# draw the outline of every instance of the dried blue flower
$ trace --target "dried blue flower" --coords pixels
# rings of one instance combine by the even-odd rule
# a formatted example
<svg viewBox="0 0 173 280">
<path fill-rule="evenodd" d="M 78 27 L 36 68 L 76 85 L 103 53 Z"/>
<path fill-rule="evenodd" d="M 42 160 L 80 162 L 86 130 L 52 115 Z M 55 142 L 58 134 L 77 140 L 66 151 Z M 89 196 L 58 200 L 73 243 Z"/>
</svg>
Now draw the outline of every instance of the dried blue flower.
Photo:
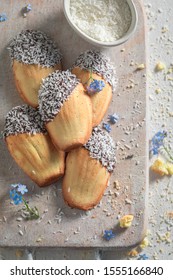
<svg viewBox="0 0 173 280">
<path fill-rule="evenodd" d="M 26 11 L 27 13 L 31 11 L 32 9 L 32 8 L 31 4 L 28 4 L 25 9 L 25 13 Z"/>
<path fill-rule="evenodd" d="M 102 91 L 105 86 L 105 85 L 104 81 L 100 80 L 93 79 L 93 80 L 87 88 L 87 90 L 88 94 L 92 95 L 101 91 Z"/>
<path fill-rule="evenodd" d="M 114 124 L 118 122 L 119 118 L 119 117 L 115 112 L 113 115 L 109 115 L 108 117 L 108 121 L 112 124 Z"/>
<path fill-rule="evenodd" d="M 22 203 L 23 202 L 22 197 L 22 195 L 19 195 L 16 190 L 17 189 L 12 189 L 14 190 L 10 190 L 10 197 L 13 201 L 15 205 L 18 205 Z"/>
<path fill-rule="evenodd" d="M 160 131 L 156 133 L 151 140 L 151 144 L 150 151 L 151 153 L 152 151 L 153 155 L 157 155 L 159 151 L 160 147 L 162 147 L 164 144 L 164 140 L 167 135 L 168 134 L 164 131 Z"/>
<path fill-rule="evenodd" d="M 14 189 L 12 190 L 10 190 L 10 199 L 12 199 L 13 201 L 13 199 L 16 194 L 16 190 Z"/>
<path fill-rule="evenodd" d="M 11 184 L 12 189 L 13 188 L 16 188 L 18 192 L 22 194 L 22 195 L 28 192 L 28 190 L 26 186 L 19 183 L 17 184 Z"/>
<path fill-rule="evenodd" d="M 108 241 L 115 237 L 116 235 L 111 231 L 113 230 L 105 230 L 104 233 L 103 238 L 107 240 Z"/>
<path fill-rule="evenodd" d="M 102 123 L 104 124 L 102 125 L 105 130 L 109 133 L 111 132 L 111 128 L 110 124 L 106 123 Z"/>
<path fill-rule="evenodd" d="M 0 13 L 0 22 L 5 22 L 7 19 L 7 17 L 6 13 L 2 13 L 1 15 Z"/>
<path fill-rule="evenodd" d="M 22 195 L 23 195 L 28 192 L 28 190 L 26 186 L 19 183 L 17 184 L 11 184 L 11 188 L 12 188 L 10 191 L 10 198 L 16 206 L 22 203 L 23 202 L 25 206 L 26 218 L 27 219 L 38 219 L 39 217 L 39 212 L 37 208 L 35 207 L 31 208 L 28 204 L 28 202 L 24 199 Z"/>
<path fill-rule="evenodd" d="M 22 195 L 16 194 L 14 198 L 13 199 L 14 204 L 17 205 L 21 204 L 23 202 L 22 197 Z"/>
<path fill-rule="evenodd" d="M 140 254 L 138 258 L 138 260 L 148 260 L 150 258 L 145 254 Z"/>
<path fill-rule="evenodd" d="M 28 190 L 26 186 L 21 184 L 18 184 L 18 186 L 17 191 L 23 195 L 28 192 Z"/>
</svg>

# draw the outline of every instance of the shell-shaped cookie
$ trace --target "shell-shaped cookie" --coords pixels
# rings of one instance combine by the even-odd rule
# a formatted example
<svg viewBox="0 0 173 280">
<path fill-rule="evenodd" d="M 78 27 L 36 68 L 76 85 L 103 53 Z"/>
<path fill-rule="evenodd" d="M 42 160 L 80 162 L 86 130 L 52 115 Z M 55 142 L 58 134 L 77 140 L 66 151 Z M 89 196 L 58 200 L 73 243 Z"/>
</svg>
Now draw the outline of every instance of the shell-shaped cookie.
<svg viewBox="0 0 173 280">
<path fill-rule="evenodd" d="M 99 125 L 106 113 L 110 103 L 112 99 L 112 94 L 115 90 L 117 85 L 117 77 L 115 67 L 110 63 L 109 58 L 105 56 L 105 55 L 98 51 L 89 50 L 79 55 L 79 56 L 74 63 L 72 67 L 72 73 L 75 74 L 84 86 L 87 92 L 91 84 L 94 80 L 98 81 L 102 81 L 104 85 L 103 89 L 98 91 L 93 94 L 88 93 L 91 99 L 93 110 L 93 127 Z"/>
<path fill-rule="evenodd" d="M 41 187 L 49 185 L 53 183 L 59 179 L 64 173 L 65 165 L 65 156 L 64 152 L 57 150 L 54 146 L 49 136 L 44 128 L 39 112 L 35 109 L 27 105 L 22 105 L 14 108 L 7 114 L 6 119 L 4 131 L 4 137 L 9 151 L 11 155 L 19 166 L 37 185 Z"/>
<path fill-rule="evenodd" d="M 50 138 L 48 134 L 42 134 L 31 135 L 23 133 L 25 134 L 11 135 L 6 138 L 7 147 L 11 155 L 18 165 L 37 185 L 41 187 L 47 186 L 57 181 L 61 177 L 62 177 L 64 173 L 65 163 L 65 156 L 63 152 L 56 149 L 52 143 Z"/>
<path fill-rule="evenodd" d="M 83 86 L 70 71 L 61 71 L 63 72 L 56 71 L 47 77 L 43 82 L 41 87 L 39 91 L 39 110 L 48 132 L 55 146 L 59 149 L 64 151 L 68 151 L 74 148 L 81 146 L 86 143 L 90 136 L 92 131 L 92 106 L 91 101 L 89 97 L 85 92 Z"/>
<path fill-rule="evenodd" d="M 90 138 L 86 144 L 82 147 L 73 150 L 68 153 L 66 160 L 66 166 L 65 175 L 63 179 L 63 196 L 65 201 L 70 207 L 74 208 L 78 208 L 84 210 L 88 210 L 92 208 L 98 204 L 101 199 L 108 184 L 110 177 L 115 165 L 116 160 L 115 155 L 115 145 L 113 139 L 105 132 L 99 127 L 95 127 Z"/>
<path fill-rule="evenodd" d="M 48 36 L 42 32 L 37 30 L 24 30 L 15 37 L 11 42 L 8 48 L 10 53 L 10 56 L 12 61 L 12 65 L 15 83 L 20 96 L 24 102 L 34 107 L 38 107 L 38 92 L 42 79 L 46 77 L 51 73 L 56 70 L 61 70 L 61 64 L 62 56 L 59 50 Z"/>
<path fill-rule="evenodd" d="M 93 127 L 94 127 L 100 124 L 106 113 L 112 99 L 112 88 L 100 75 L 93 73 L 92 76 L 93 79 L 100 80 L 104 81 L 105 85 L 105 87 L 101 91 L 96 93 L 92 95 L 90 95 L 90 97 L 92 104 L 92 115 L 93 113 L 92 123 Z M 81 82 L 85 87 L 85 90 L 91 83 L 90 76 L 90 72 L 86 70 L 80 69 L 79 67 L 72 69 L 72 73 L 73 73 L 78 77 Z"/>
<path fill-rule="evenodd" d="M 99 203 L 108 184 L 109 178 L 110 178 L 110 174 L 105 167 L 103 167 L 99 161 L 90 157 L 89 152 L 85 148 L 81 147 L 68 153 L 66 161 L 66 170 L 65 175 L 63 181 L 63 196 L 65 201 L 70 207 L 84 210 L 88 210 L 92 208 Z"/>
<path fill-rule="evenodd" d="M 48 75 L 56 70 L 61 70 L 61 64 L 55 65 L 57 66 L 46 68 L 48 67 L 43 67 L 39 65 L 33 65 L 35 64 L 30 65 L 19 62 L 15 60 L 14 59 L 12 69 L 13 67 L 13 72 L 15 84 L 18 92 L 23 101 L 33 107 L 36 108 L 38 107 L 38 93 L 42 80 L 43 79 L 47 77 Z"/>
</svg>

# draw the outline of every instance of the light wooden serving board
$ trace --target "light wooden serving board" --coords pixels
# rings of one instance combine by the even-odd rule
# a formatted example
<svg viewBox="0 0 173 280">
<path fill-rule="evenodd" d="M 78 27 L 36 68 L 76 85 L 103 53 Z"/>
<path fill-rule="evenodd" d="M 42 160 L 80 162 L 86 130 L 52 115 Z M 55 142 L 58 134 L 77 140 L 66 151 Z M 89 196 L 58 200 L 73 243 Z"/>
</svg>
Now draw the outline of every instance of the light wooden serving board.
<svg viewBox="0 0 173 280">
<path fill-rule="evenodd" d="M 114 94 L 113 99 L 105 120 L 110 113 L 117 113 L 120 117 L 119 122 L 112 126 L 111 135 L 117 143 L 117 164 L 109 185 L 101 202 L 96 208 L 88 212 L 69 208 L 63 201 L 61 190 L 61 183 L 42 189 L 36 186 L 18 167 L 11 157 L 3 140 L 0 140 L 0 246 L 35 247 L 66 247 L 115 248 L 119 249 L 133 246 L 141 241 L 146 232 L 147 210 L 147 186 L 148 182 L 147 161 L 147 146 L 146 115 L 147 111 L 146 84 L 146 69 L 136 72 L 137 64 L 146 63 L 145 25 L 143 10 L 139 1 L 135 0 L 139 19 L 137 30 L 133 37 L 123 45 L 109 49 L 101 49 L 102 52 L 108 55 L 117 68 L 117 73 L 119 81 L 117 90 Z M 1 41 L 0 48 L 0 129 L 3 130 L 4 121 L 7 113 L 11 108 L 22 103 L 15 88 L 7 46 L 12 38 L 22 30 L 30 28 L 44 31 L 53 38 L 61 50 L 64 57 L 63 62 L 64 69 L 70 67 L 79 54 L 88 49 L 96 48 L 82 39 L 71 29 L 64 16 L 62 1 L 50 0 L 30 0 L 33 9 L 24 19 L 21 14 L 21 10 L 24 6 L 24 1 L 11 1 L 1 0 L 1 11 L 7 14 L 8 20 L 0 24 Z M 21 216 L 21 205 L 17 206 L 11 204 L 9 197 L 9 186 L 13 183 L 22 183 L 28 186 L 29 192 L 26 198 L 30 201 L 30 205 L 39 207 L 41 219 L 34 221 L 19 221 Z M 118 225 L 118 218 L 126 214 L 134 214 L 134 220 L 132 225 L 129 229 L 120 231 Z M 108 242 L 102 238 L 104 230 L 114 229 L 118 236 Z M 120 189 L 114 189 L 114 180 L 119 182 Z M 23 231 L 23 236 L 18 232 Z"/>
</svg>

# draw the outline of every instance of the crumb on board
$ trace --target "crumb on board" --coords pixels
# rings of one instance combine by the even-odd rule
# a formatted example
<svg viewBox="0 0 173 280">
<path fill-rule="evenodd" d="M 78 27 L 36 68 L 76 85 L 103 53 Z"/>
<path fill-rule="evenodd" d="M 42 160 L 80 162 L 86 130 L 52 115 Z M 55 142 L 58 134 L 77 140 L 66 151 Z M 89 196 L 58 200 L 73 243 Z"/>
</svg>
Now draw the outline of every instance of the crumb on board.
<svg viewBox="0 0 173 280">
<path fill-rule="evenodd" d="M 157 94 L 161 93 L 161 89 L 159 88 L 158 87 L 155 91 L 156 95 Z"/>
<path fill-rule="evenodd" d="M 162 158 L 157 158 L 153 163 L 151 166 L 151 170 L 158 174 L 162 176 L 167 175 L 173 175 L 173 164 L 168 162 L 168 163 L 161 159 Z"/>
<path fill-rule="evenodd" d="M 149 246 L 149 242 L 148 237 L 145 237 L 142 241 L 139 246 L 142 250 L 143 249 Z"/>
<path fill-rule="evenodd" d="M 19 230 L 18 234 L 19 232 L 19 235 L 23 236 L 23 231 L 21 230 Z"/>
<path fill-rule="evenodd" d="M 42 238 L 40 237 L 39 236 L 36 240 L 37 243 L 41 243 L 42 242 Z"/>
<path fill-rule="evenodd" d="M 116 180 L 112 183 L 114 184 L 114 189 L 115 187 L 118 191 L 120 188 L 120 184 L 118 180 Z"/>
<path fill-rule="evenodd" d="M 156 73 L 157 72 L 165 70 L 166 66 L 165 65 L 163 62 L 160 61 L 156 64 L 155 69 Z"/>
<path fill-rule="evenodd" d="M 126 254 L 131 257 L 136 257 L 139 253 L 136 249 L 133 249 Z"/>
<path fill-rule="evenodd" d="M 169 31 L 168 27 L 167 26 L 163 26 L 161 30 L 162 33 L 165 33 Z"/>
<path fill-rule="evenodd" d="M 15 254 L 17 258 L 21 258 L 22 257 L 24 253 L 23 254 L 23 250 L 17 249 L 15 252 Z"/>
<path fill-rule="evenodd" d="M 173 211 L 169 211 L 171 212 L 167 212 L 167 216 L 171 219 L 173 219 Z"/>
<path fill-rule="evenodd" d="M 143 64 L 139 64 L 136 69 L 138 72 L 138 70 L 142 70 L 146 68 L 145 64 L 141 63 Z"/>
<path fill-rule="evenodd" d="M 133 222 L 134 216 L 130 214 L 128 215 L 126 215 L 120 218 L 119 223 L 121 228 L 129 228 L 132 224 L 132 220 Z"/>
</svg>

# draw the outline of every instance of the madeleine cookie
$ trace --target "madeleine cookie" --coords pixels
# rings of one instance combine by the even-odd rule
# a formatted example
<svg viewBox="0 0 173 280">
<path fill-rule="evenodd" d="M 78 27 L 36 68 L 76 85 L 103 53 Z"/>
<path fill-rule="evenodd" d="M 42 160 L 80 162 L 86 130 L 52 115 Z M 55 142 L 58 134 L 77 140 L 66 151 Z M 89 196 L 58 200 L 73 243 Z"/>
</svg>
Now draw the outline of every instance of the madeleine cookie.
<svg viewBox="0 0 173 280">
<path fill-rule="evenodd" d="M 34 107 L 38 107 L 38 92 L 42 79 L 46 77 L 51 73 L 56 70 L 61 70 L 61 64 L 62 56 L 59 50 L 55 45 L 51 39 L 47 37 L 47 35 L 40 31 L 30 30 L 24 30 L 14 38 L 9 46 L 10 55 L 12 60 L 12 65 L 15 82 L 18 91 L 20 95 L 24 102 Z"/>
<path fill-rule="evenodd" d="M 93 127 L 97 126 L 101 121 L 106 113 L 112 98 L 112 93 L 115 89 L 117 84 L 117 77 L 115 69 L 111 64 L 108 58 L 99 51 L 94 51 L 90 50 L 81 54 L 77 59 L 72 67 L 72 73 L 76 75 L 84 86 L 86 90 L 90 96 L 92 102 L 93 112 Z M 93 95 L 92 93 L 92 89 L 97 89 Z M 102 87 L 99 86 L 100 82 L 102 85 Z M 95 87 L 94 82 L 96 85 Z M 97 90 L 98 87 L 98 92 Z"/>
<path fill-rule="evenodd" d="M 66 151 L 81 146 L 88 141 L 92 131 L 92 106 L 91 101 L 89 97 L 85 92 L 83 86 L 76 77 L 68 70 L 66 71 L 56 71 L 51 74 L 43 81 L 39 91 L 39 110 L 48 132 L 53 142 L 58 149 Z"/>
<path fill-rule="evenodd" d="M 108 133 L 103 131 L 100 127 L 95 127 L 89 140 L 84 146 L 73 150 L 68 153 L 66 160 L 66 168 L 65 175 L 63 179 L 63 196 L 65 201 L 70 207 L 74 208 L 78 208 L 84 210 L 88 210 L 92 208 L 99 203 L 108 184 L 110 177 L 115 165 L 116 160 L 115 155 L 115 146 L 114 142 Z"/>
<path fill-rule="evenodd" d="M 6 119 L 5 126 L 3 134 L 9 151 L 11 155 L 19 166 L 35 183 L 41 187 L 49 185 L 55 182 L 60 177 L 64 174 L 65 162 L 65 156 L 64 152 L 56 150 L 52 142 L 43 125 L 39 112 L 35 109 L 27 105 L 22 105 L 14 108 L 7 114 Z"/>
</svg>

